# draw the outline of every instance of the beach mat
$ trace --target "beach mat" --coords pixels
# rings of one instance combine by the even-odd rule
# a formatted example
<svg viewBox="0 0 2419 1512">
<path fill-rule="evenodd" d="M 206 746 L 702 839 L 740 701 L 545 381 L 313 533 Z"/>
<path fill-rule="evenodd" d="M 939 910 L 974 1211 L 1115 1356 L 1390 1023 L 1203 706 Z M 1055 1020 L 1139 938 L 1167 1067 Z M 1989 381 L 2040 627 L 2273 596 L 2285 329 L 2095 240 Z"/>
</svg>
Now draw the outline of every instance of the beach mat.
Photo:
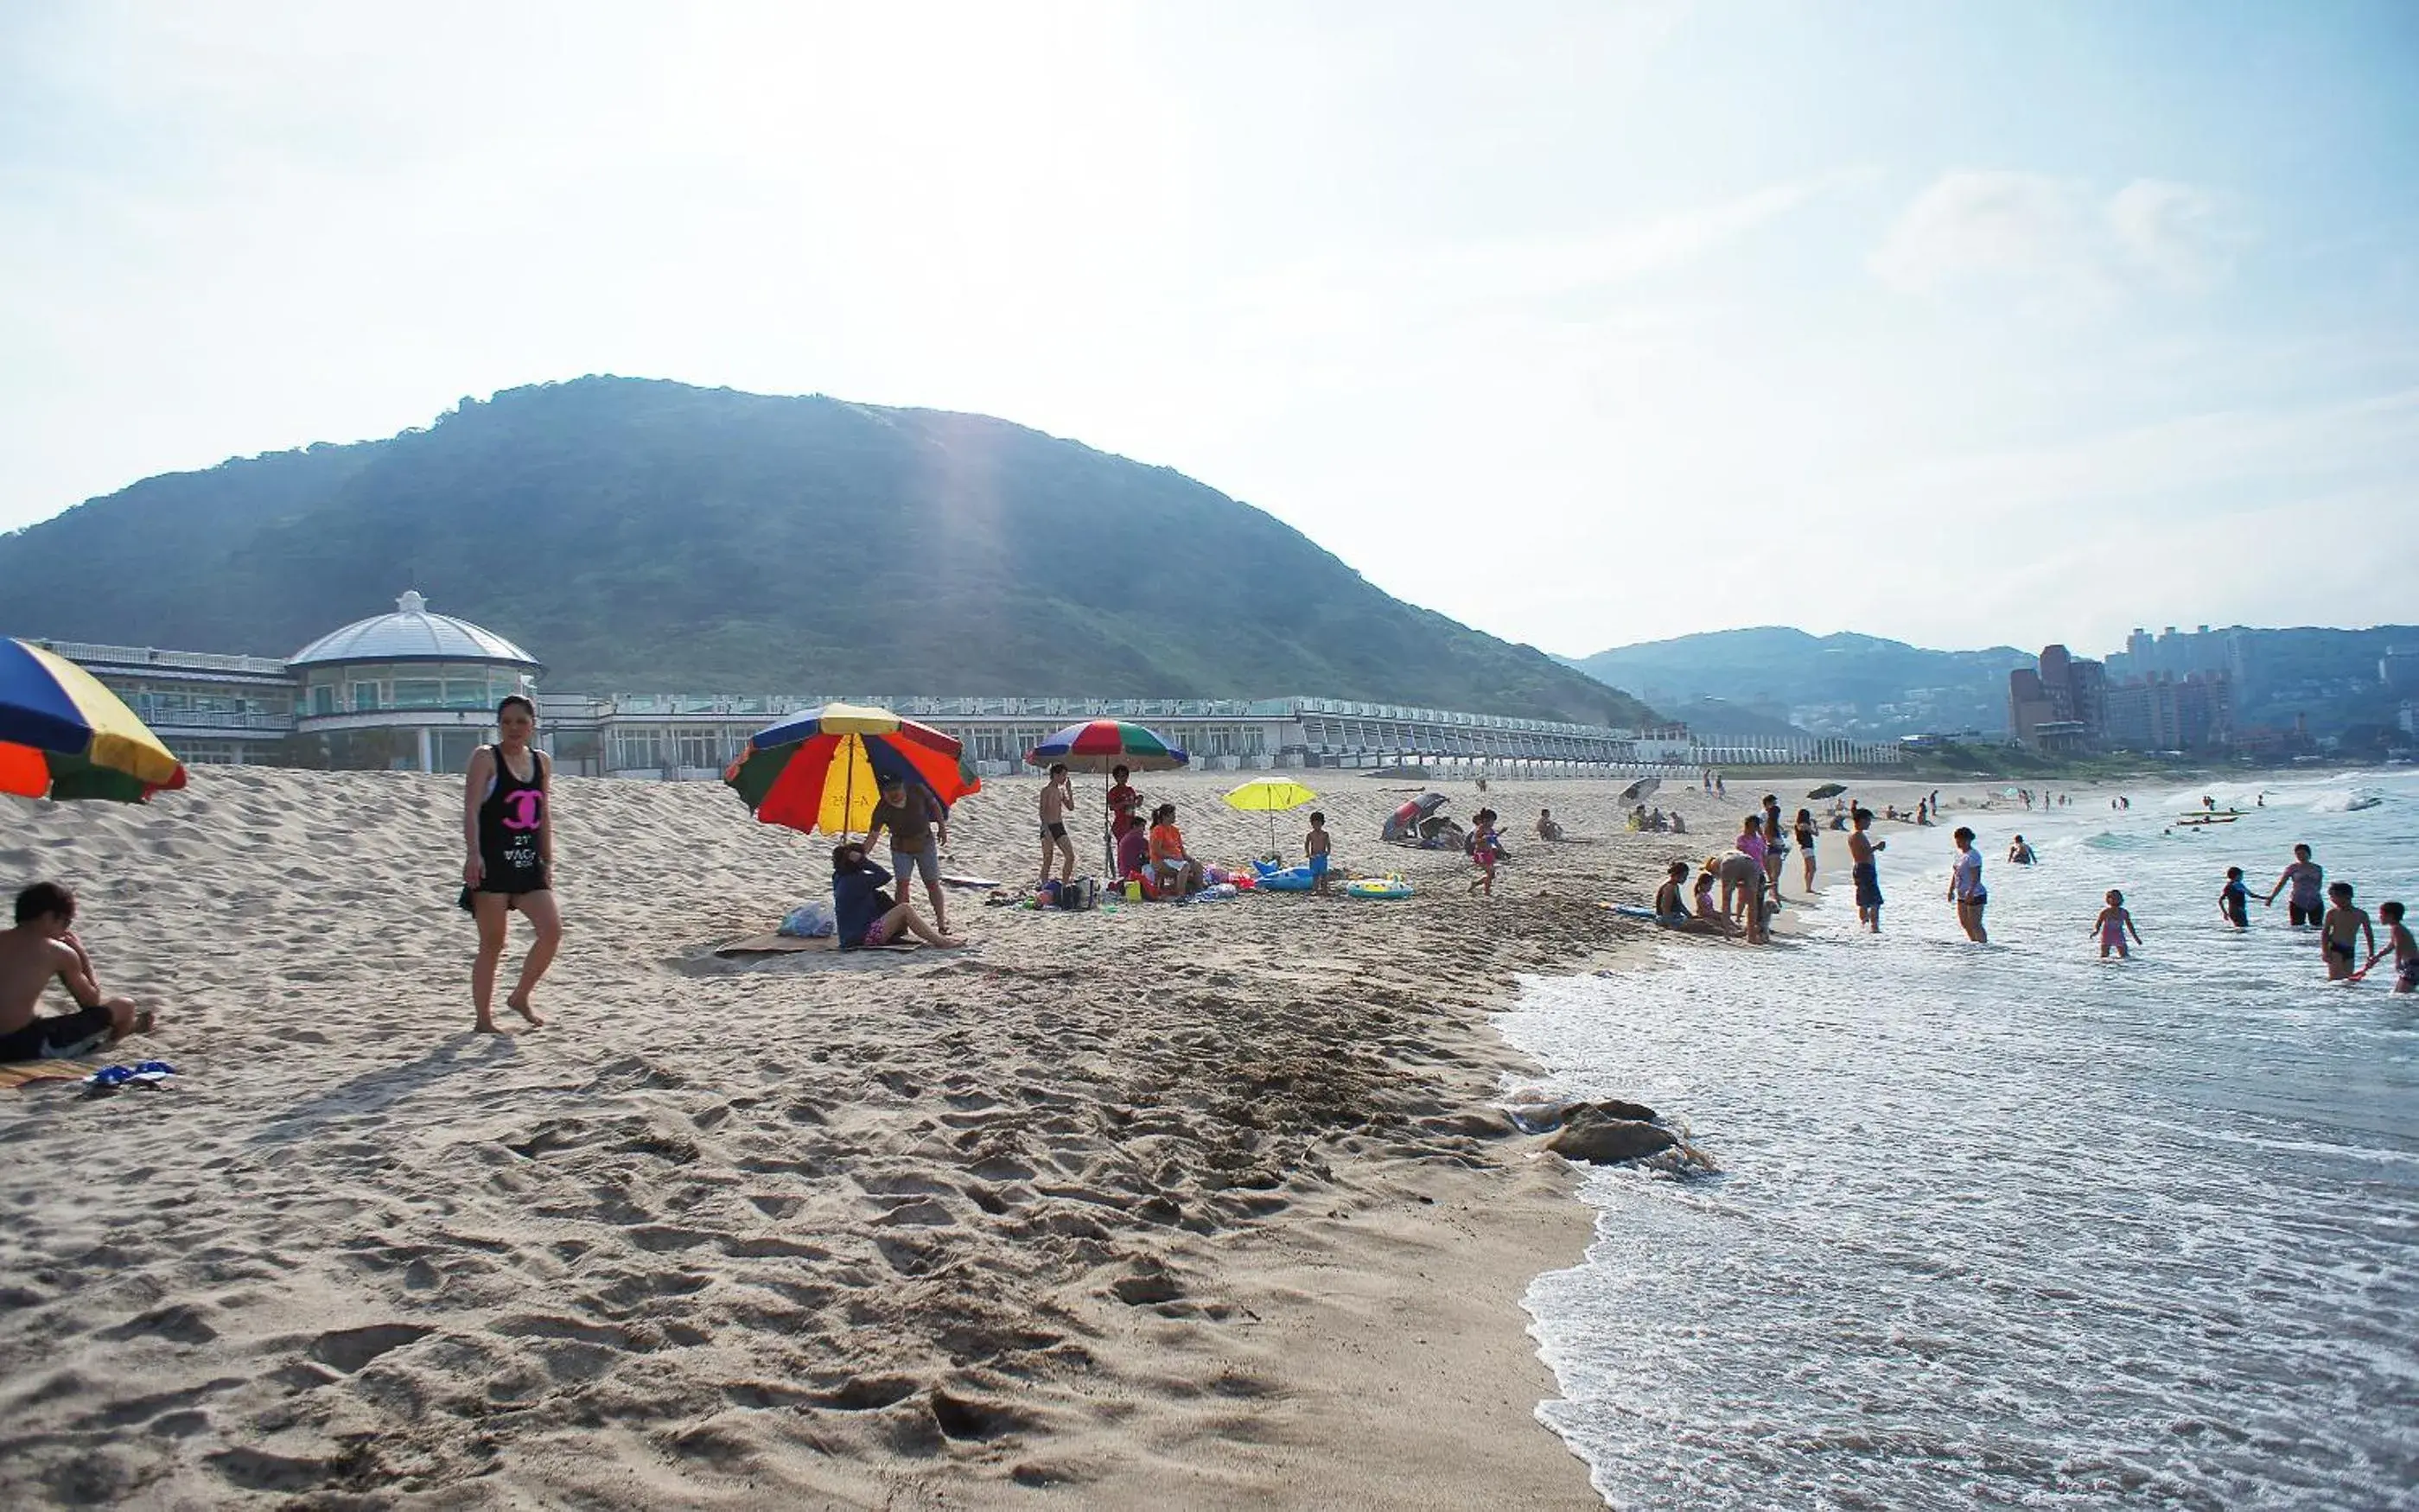
<svg viewBox="0 0 2419 1512">
<path fill-rule="evenodd" d="M 92 1075 L 100 1068 L 94 1064 L 69 1060 L 50 1060 L 38 1061 L 0 1064 L 0 1088 L 19 1088 L 34 1082 L 58 1080 L 80 1081 Z"/>
<path fill-rule="evenodd" d="M 964 890 L 994 890 L 1007 885 L 1000 880 L 977 877 L 969 875 L 945 873 L 941 878 L 944 886 Z"/>
<path fill-rule="evenodd" d="M 837 952 L 840 942 L 837 936 L 809 937 L 789 936 L 774 933 L 745 938 L 718 947 L 714 954 L 719 956 L 732 957 L 759 955 Z M 905 952 L 922 948 L 921 941 L 911 940 L 864 948 L 890 952 Z"/>
</svg>

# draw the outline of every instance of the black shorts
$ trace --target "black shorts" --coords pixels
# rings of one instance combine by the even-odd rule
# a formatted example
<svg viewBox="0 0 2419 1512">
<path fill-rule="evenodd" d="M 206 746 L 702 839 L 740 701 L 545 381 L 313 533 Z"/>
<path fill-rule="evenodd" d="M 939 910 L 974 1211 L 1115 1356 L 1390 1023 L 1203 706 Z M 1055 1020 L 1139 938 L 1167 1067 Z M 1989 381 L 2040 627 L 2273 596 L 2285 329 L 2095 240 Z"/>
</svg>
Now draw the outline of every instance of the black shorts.
<svg viewBox="0 0 2419 1512">
<path fill-rule="evenodd" d="M 19 1062 L 73 1056 L 86 1050 L 108 1036 L 114 1024 L 108 1009 L 95 1004 L 67 1016 L 39 1016 L 20 1030 L 0 1037 L 0 1062 Z"/>
<path fill-rule="evenodd" d="M 2322 924 L 2324 909 L 2323 904 L 2314 903 L 2308 906 L 2288 902 L 2289 922 L 2294 926 L 2319 927 Z"/>
<path fill-rule="evenodd" d="M 1857 906 L 1862 909 L 1874 909 L 1883 906 L 1884 897 L 1878 883 L 1877 863 L 1864 863 L 1852 865 L 1852 874 L 1855 884 Z"/>
<path fill-rule="evenodd" d="M 1043 836 L 1048 839 L 1064 839 L 1067 833 L 1066 825 L 1061 821 L 1052 821 L 1041 825 Z"/>
</svg>

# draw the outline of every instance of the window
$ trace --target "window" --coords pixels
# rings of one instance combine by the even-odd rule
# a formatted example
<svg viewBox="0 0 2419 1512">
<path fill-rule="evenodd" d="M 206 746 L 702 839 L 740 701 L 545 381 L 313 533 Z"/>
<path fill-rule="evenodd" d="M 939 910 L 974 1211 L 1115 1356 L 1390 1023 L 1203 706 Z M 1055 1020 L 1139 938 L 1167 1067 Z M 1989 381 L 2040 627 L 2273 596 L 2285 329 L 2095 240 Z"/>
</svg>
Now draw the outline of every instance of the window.
<svg viewBox="0 0 2419 1512">
<path fill-rule="evenodd" d="M 311 691 L 312 697 L 311 705 L 314 714 L 332 714 L 335 710 L 335 688 L 330 684 L 322 683 L 314 686 Z"/>
<path fill-rule="evenodd" d="M 351 706 L 354 710 L 375 710 L 378 706 L 378 685 L 374 682 L 356 682 L 351 685 L 352 701 Z"/>
<path fill-rule="evenodd" d="M 443 702 L 443 683 L 436 680 L 398 680 L 393 684 L 393 707 L 400 709 L 424 709 L 441 707 Z"/>
<path fill-rule="evenodd" d="M 443 683 L 446 707 L 456 709 L 482 709 L 489 706 L 490 700 L 489 685 L 485 680 L 448 680 Z M 495 695 L 499 700 L 502 695 Z"/>
</svg>

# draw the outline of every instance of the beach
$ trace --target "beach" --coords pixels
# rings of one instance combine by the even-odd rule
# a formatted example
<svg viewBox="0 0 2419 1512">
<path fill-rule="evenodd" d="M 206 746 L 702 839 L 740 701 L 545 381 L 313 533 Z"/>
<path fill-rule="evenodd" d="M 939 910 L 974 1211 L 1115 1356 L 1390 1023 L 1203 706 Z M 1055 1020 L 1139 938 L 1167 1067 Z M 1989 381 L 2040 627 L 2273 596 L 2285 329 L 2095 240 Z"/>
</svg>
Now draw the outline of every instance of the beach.
<svg viewBox="0 0 2419 1512">
<path fill-rule="evenodd" d="M 1642 957 L 1648 931 L 1598 905 L 1645 899 L 1666 861 L 1720 849 L 1752 798 L 1676 792 L 1696 834 L 1626 834 L 1618 781 L 1440 783 L 1458 818 L 1492 802 L 1514 855 L 1492 900 L 1469 897 L 1462 857 L 1379 845 L 1381 818 L 1426 785 L 1313 771 L 1342 867 L 1407 875 L 1419 895 L 1394 902 L 1271 896 L 1070 915 L 951 900 L 968 951 L 717 957 L 829 889 L 828 841 L 759 825 L 721 786 L 560 781 L 556 879 L 568 938 L 538 1000 L 549 1027 L 496 1040 L 468 1033 L 471 927 L 457 908 L 459 782 L 411 775 L 212 768 L 146 807 L 20 805 L 0 843 L 0 879 L 69 881 L 104 987 L 159 1007 L 162 1027 L 107 1055 L 174 1062 L 173 1086 L 89 1100 L 66 1082 L 0 1092 L 0 1128 L 20 1170 L 6 1226 L 0 1489 L 10 1504 L 886 1506 L 1088 1505 L 1595 1506 L 1584 1468 L 1533 1415 L 1552 1389 L 1519 1305 L 1533 1276 L 1576 1261 L 1592 1231 L 1569 1170 L 1494 1106 L 1535 1069 L 1491 1028 L 1519 973 L 1614 971 Z M 950 869 L 1023 880 L 1037 867 L 1032 780 L 1006 780 L 958 806 Z M 1146 797 L 1175 802 L 1193 854 L 1238 863 L 1268 848 L 1268 819 L 1215 802 L 1240 774 L 1145 775 Z M 1545 847 L 1528 828 L 1544 804 L 1579 840 Z M 1308 809 L 1277 816 L 1279 849 L 1296 852 Z"/>
</svg>

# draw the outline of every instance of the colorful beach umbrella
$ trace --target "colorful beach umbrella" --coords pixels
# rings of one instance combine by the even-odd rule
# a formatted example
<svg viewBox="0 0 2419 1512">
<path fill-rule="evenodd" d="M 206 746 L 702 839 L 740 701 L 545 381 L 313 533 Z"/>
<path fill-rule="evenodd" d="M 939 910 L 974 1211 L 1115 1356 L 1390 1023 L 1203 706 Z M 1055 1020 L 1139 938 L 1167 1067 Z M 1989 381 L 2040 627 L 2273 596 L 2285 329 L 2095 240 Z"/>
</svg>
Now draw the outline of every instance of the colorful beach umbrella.
<svg viewBox="0 0 2419 1512">
<path fill-rule="evenodd" d="M 1040 742 L 1024 757 L 1028 765 L 1044 768 L 1063 762 L 1072 771 L 1107 774 L 1119 765 L 1135 771 L 1166 771 L 1189 764 L 1189 756 L 1143 725 L 1110 719 L 1097 719 L 1062 728 Z M 1115 836 L 1106 809 L 1104 781 L 1103 834 L 1107 876 L 1117 875 Z"/>
<path fill-rule="evenodd" d="M 895 778 L 930 791 L 945 804 L 952 804 L 981 787 L 963 761 L 960 741 L 939 730 L 885 710 L 832 703 L 783 720 L 757 733 L 724 772 L 724 781 L 739 794 L 762 822 L 845 837 L 867 829 L 884 782 Z"/>
<path fill-rule="evenodd" d="M 1076 771 L 1105 773 L 1120 764 L 1137 771 L 1170 770 L 1189 764 L 1189 756 L 1143 725 L 1110 719 L 1097 719 L 1060 729 L 1035 747 L 1025 758 L 1028 764 L 1044 768 L 1061 761 Z"/>
<path fill-rule="evenodd" d="M 12 639 L 0 639 L 0 792 L 37 798 L 142 802 L 157 790 L 181 788 L 188 779 L 184 766 L 116 695 L 82 667 L 53 652 Z"/>
<path fill-rule="evenodd" d="M 1271 852 L 1276 851 L 1275 814 L 1315 801 L 1318 795 L 1305 787 L 1288 779 L 1262 778 L 1247 782 L 1224 795 L 1224 800 L 1229 806 L 1244 812 L 1264 812 L 1269 814 Z"/>
</svg>

